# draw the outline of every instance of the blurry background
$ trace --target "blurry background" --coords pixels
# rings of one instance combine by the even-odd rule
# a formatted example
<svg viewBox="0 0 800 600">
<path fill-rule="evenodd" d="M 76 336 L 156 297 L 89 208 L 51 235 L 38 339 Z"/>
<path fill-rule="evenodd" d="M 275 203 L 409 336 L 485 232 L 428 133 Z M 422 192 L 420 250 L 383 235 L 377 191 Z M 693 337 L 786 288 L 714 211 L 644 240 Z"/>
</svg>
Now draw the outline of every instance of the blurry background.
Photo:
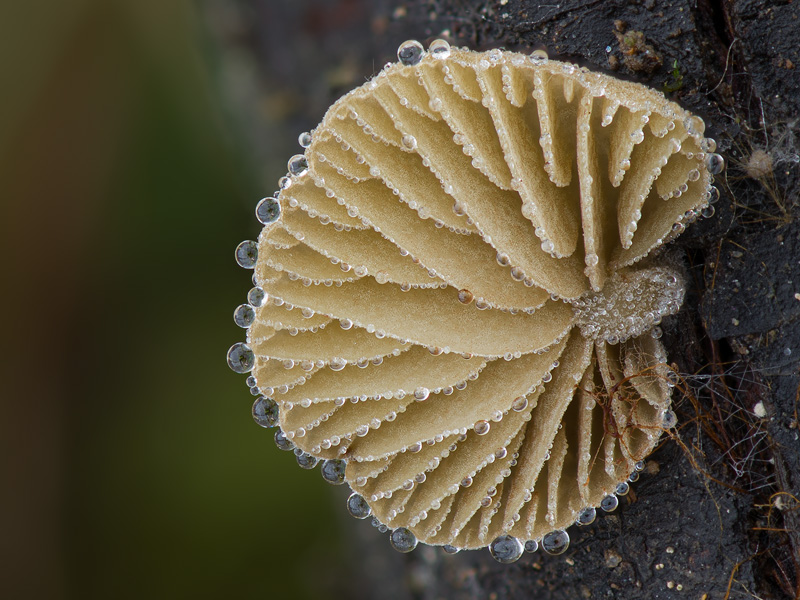
<svg viewBox="0 0 800 600">
<path fill-rule="evenodd" d="M 342 520 L 344 491 L 297 467 L 293 456 L 275 449 L 271 430 L 262 430 L 251 421 L 248 388 L 224 363 L 228 346 L 245 338 L 230 317 L 250 287 L 250 273 L 236 267 L 232 252 L 239 241 L 258 235 L 253 209 L 258 199 L 273 192 L 289 156 L 299 151 L 297 135 L 318 123 L 331 99 L 373 73 L 373 64 L 356 65 L 352 56 L 376 56 L 347 37 L 349 29 L 369 38 L 374 32 L 363 1 L 231 2 L 88 0 L 3 2 L 0 8 L 0 226 L 2 230 L 2 351 L 0 443 L 0 598 L 302 598 L 351 597 Z M 306 52 L 321 54 L 319 77 L 313 80 L 295 72 L 282 39 L 304 35 Z M 275 30 L 264 47 L 253 48 L 248 33 L 256 21 Z M 316 40 L 321 29 L 340 32 L 323 47 Z"/>
</svg>

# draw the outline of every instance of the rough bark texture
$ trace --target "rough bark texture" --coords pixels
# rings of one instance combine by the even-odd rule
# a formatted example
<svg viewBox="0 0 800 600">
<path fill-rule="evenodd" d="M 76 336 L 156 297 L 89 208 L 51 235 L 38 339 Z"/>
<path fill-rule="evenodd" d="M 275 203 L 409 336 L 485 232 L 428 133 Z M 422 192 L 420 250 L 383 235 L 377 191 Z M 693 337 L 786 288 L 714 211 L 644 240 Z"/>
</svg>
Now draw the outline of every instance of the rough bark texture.
<svg viewBox="0 0 800 600">
<path fill-rule="evenodd" d="M 721 194 L 715 217 L 692 226 L 671 250 L 685 262 L 694 286 L 682 312 L 663 325 L 669 357 L 686 376 L 675 398 L 679 432 L 652 455 L 644 474 L 617 510 L 584 529 L 570 528 L 571 544 L 564 556 L 526 555 L 514 565 L 498 565 L 486 551 L 450 555 L 425 547 L 406 556 L 394 554 L 384 536 L 361 521 L 352 523 L 358 578 L 352 582 L 351 597 L 408 599 L 636 598 L 800 598 L 800 444 L 798 422 L 800 327 L 800 228 L 795 220 L 800 185 L 798 115 L 800 111 L 800 2 L 765 2 L 750 0 L 678 0 L 633 2 L 588 0 L 543 4 L 526 0 L 300 1 L 207 2 L 208 21 L 227 49 L 222 71 L 242 122 L 251 135 L 254 156 L 263 166 L 270 193 L 288 157 L 298 151 L 295 135 L 316 125 L 331 102 L 394 59 L 397 45 L 410 37 L 426 43 L 440 36 L 470 48 L 547 49 L 551 55 L 663 89 L 674 99 L 706 119 L 708 135 L 716 139 L 729 167 L 717 181 Z"/>
</svg>

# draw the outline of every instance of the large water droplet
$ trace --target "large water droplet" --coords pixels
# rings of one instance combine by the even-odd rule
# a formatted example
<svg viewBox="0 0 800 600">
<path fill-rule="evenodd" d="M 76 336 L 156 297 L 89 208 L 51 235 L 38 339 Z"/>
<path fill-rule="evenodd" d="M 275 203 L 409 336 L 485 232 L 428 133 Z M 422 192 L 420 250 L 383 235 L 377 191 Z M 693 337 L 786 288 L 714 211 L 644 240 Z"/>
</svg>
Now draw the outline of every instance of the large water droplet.
<svg viewBox="0 0 800 600">
<path fill-rule="evenodd" d="M 556 530 L 545 535 L 542 539 L 542 548 L 548 553 L 552 555 L 560 555 L 568 548 L 570 540 L 569 536 L 566 531 L 560 530 Z"/>
<path fill-rule="evenodd" d="M 255 356 L 252 350 L 244 343 L 235 343 L 229 350 L 227 354 L 227 361 L 229 366 L 234 372 L 242 374 L 252 370 L 255 363 Z"/>
<path fill-rule="evenodd" d="M 518 538 L 508 535 L 501 535 L 492 541 L 489 547 L 490 552 L 493 558 L 499 562 L 506 564 L 515 562 L 520 558 L 524 550 L 524 546 Z"/>
<path fill-rule="evenodd" d="M 585 526 L 590 524 L 594 522 L 596 518 L 596 509 L 593 507 L 587 507 L 581 511 L 576 520 L 576 524 L 580 526 Z"/>
<path fill-rule="evenodd" d="M 336 459 L 324 460 L 320 468 L 323 479 L 327 482 L 333 485 L 339 485 L 343 483 L 345 479 L 346 463 L 344 460 Z"/>
<path fill-rule="evenodd" d="M 248 304 L 242 304 L 235 309 L 233 317 L 235 324 L 243 328 L 249 327 L 255 319 L 255 312 L 252 306 Z"/>
<path fill-rule="evenodd" d="M 612 494 L 605 497 L 601 500 L 600 507 L 606 512 L 611 512 L 616 509 L 619 503 L 618 497 Z"/>
<path fill-rule="evenodd" d="M 724 168 L 724 161 L 723 157 L 718 154 L 714 153 L 709 153 L 706 157 L 705 161 L 706 167 L 709 173 L 713 175 L 721 173 Z"/>
<path fill-rule="evenodd" d="M 300 146 L 304 148 L 308 148 L 311 144 L 313 140 L 312 135 L 308 132 L 302 132 L 298 137 L 298 142 Z"/>
<path fill-rule="evenodd" d="M 666 410 L 662 416 L 662 425 L 665 429 L 669 429 L 674 428 L 677 424 L 677 417 L 675 413 L 671 410 Z"/>
<path fill-rule="evenodd" d="M 289 440 L 281 429 L 278 429 L 275 434 L 274 439 L 276 445 L 280 450 L 287 451 L 293 450 L 295 447 L 293 443 Z"/>
<path fill-rule="evenodd" d="M 449 57 L 451 53 L 451 46 L 446 40 L 442 39 L 437 39 L 430 43 L 428 51 L 433 57 L 437 59 L 445 59 Z"/>
<path fill-rule="evenodd" d="M 266 294 L 262 288 L 258 287 L 254 287 L 248 292 L 247 299 L 249 304 L 254 307 L 260 307 L 263 305 L 266 298 Z"/>
<path fill-rule="evenodd" d="M 256 207 L 255 212 L 258 221 L 265 225 L 267 225 L 275 222 L 280 218 L 281 210 L 279 201 L 273 197 L 266 197 L 259 201 Z"/>
<path fill-rule="evenodd" d="M 490 428 L 490 424 L 487 420 L 482 420 L 475 423 L 474 430 L 477 435 L 485 435 L 489 432 Z"/>
<path fill-rule="evenodd" d="M 254 269 L 258 255 L 257 243 L 255 241 L 245 240 L 238 245 L 235 252 L 236 262 L 242 267 L 248 269 Z"/>
<path fill-rule="evenodd" d="M 312 455 L 302 451 L 298 447 L 294 450 L 297 462 L 300 467 L 304 469 L 312 469 L 317 465 L 318 459 Z"/>
<path fill-rule="evenodd" d="M 418 542 L 416 536 L 408 529 L 404 527 L 400 527 L 393 530 L 390 535 L 390 542 L 395 550 L 405 553 L 410 552 L 416 548 Z"/>
<path fill-rule="evenodd" d="M 279 409 L 277 403 L 269 397 L 261 397 L 256 400 L 252 407 L 252 415 L 255 422 L 260 426 L 266 428 L 274 427 L 278 424 L 279 416 Z"/>
<path fill-rule="evenodd" d="M 421 60 L 424 54 L 424 47 L 417 40 L 408 40 L 400 45 L 397 52 L 398 59 L 400 63 L 406 66 L 412 66 L 418 64 Z"/>
<path fill-rule="evenodd" d="M 347 498 L 347 510 L 352 516 L 358 519 L 364 519 L 371 515 L 371 510 L 365 499 L 361 495 L 354 493 Z"/>
<path fill-rule="evenodd" d="M 299 154 L 291 157 L 289 160 L 287 165 L 289 173 L 295 176 L 302 176 L 306 174 L 308 170 L 308 161 L 304 155 Z"/>
</svg>

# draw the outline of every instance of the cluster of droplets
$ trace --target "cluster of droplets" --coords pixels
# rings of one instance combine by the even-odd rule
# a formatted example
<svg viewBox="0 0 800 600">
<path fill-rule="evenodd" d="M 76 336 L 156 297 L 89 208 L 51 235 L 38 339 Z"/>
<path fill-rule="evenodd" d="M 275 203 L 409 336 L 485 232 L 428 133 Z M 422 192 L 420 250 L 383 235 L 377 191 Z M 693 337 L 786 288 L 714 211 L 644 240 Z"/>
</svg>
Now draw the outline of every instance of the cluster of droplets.
<svg viewBox="0 0 800 600">
<path fill-rule="evenodd" d="M 664 317 L 677 313 L 682 304 L 685 291 L 685 284 L 681 275 L 677 270 L 666 267 L 652 267 L 634 271 L 630 270 L 615 273 L 606 283 L 601 292 L 589 292 L 572 303 L 577 323 L 583 335 L 588 338 L 605 340 L 609 344 L 618 344 L 640 335 L 658 325 Z"/>
</svg>

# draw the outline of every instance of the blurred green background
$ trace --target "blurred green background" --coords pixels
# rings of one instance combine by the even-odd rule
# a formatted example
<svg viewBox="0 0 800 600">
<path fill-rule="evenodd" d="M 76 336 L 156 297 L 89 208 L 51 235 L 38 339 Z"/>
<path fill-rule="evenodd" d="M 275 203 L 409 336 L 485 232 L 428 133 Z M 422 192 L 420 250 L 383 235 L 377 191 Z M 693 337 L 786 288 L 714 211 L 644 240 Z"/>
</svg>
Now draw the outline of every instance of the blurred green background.
<svg viewBox="0 0 800 600">
<path fill-rule="evenodd" d="M 252 211 L 257 199 L 273 191 L 262 182 L 276 181 L 293 149 L 302 119 L 292 121 L 293 136 L 269 148 L 284 158 L 261 165 L 244 130 L 233 117 L 239 109 L 221 83 L 237 79 L 196 3 L 112 0 L 4 1 L 0 10 L 0 165 L 3 285 L 2 302 L 2 459 L 0 598 L 307 598 L 336 597 L 345 575 L 341 522 L 343 490 L 325 485 L 317 473 L 299 470 L 292 455 L 275 449 L 271 432 L 256 427 L 249 415 L 252 400 L 242 378 L 225 366 L 226 348 L 245 337 L 230 318 L 250 287 L 250 274 L 235 266 L 232 252 L 239 241 L 258 234 Z M 215 23 L 225 25 L 224 3 L 215 3 Z"/>
</svg>

